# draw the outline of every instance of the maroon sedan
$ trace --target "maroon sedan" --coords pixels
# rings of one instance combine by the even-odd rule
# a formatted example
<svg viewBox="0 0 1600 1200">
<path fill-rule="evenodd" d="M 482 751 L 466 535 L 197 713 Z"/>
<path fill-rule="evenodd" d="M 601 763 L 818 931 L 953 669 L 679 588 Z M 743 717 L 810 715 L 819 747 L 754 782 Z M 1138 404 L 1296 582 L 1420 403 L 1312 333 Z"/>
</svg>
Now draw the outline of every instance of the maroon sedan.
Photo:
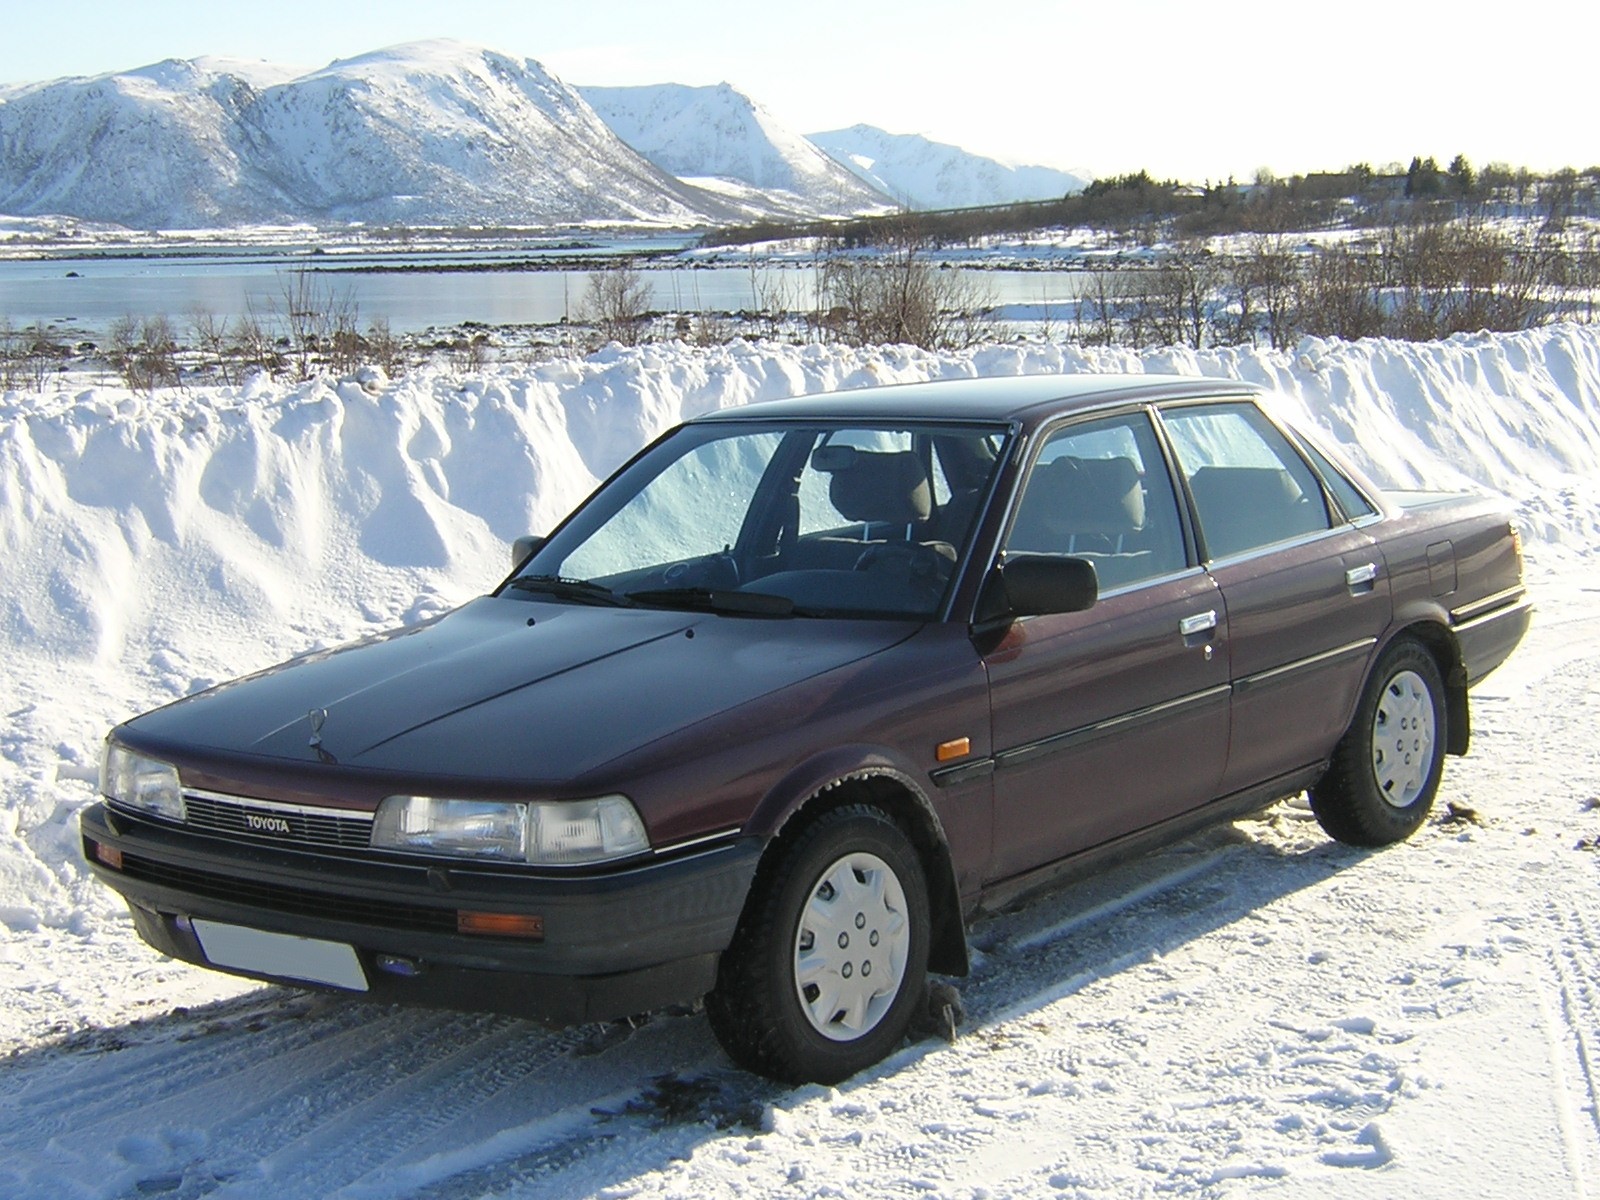
<svg viewBox="0 0 1600 1200">
<path fill-rule="evenodd" d="M 1024 891 L 1305 790 L 1328 833 L 1361 846 L 1405 839 L 1430 812 L 1445 755 L 1468 749 L 1468 688 L 1510 654 L 1529 621 L 1517 533 L 1499 502 L 1439 494 L 1385 495 L 1267 411 L 1256 388 L 1230 381 L 1140 375 L 986 379 L 903 386 L 753 405 L 683 424 L 637 455 L 548 537 L 519 541 L 515 571 L 496 591 L 438 619 L 233 681 L 118 725 L 108 736 L 100 802 L 82 815 L 83 851 L 99 876 L 127 898 L 140 935 L 170 956 L 244 975 L 397 1001 L 499 1010 L 565 1023 L 612 1018 L 703 996 L 716 1035 L 736 1061 L 782 1079 L 835 1081 L 880 1058 L 903 1039 L 930 972 L 965 974 L 967 922 Z"/>
</svg>

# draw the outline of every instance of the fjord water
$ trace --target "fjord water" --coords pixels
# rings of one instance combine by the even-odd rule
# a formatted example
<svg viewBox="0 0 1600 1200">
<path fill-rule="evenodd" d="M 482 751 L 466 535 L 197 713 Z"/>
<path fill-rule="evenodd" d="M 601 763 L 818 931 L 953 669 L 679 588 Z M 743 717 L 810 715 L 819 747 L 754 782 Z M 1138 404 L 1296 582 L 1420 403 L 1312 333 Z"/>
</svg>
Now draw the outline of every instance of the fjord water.
<svg viewBox="0 0 1600 1200">
<path fill-rule="evenodd" d="M 0 260 L 0 319 L 18 328 L 36 323 L 93 336 L 121 316 L 165 314 L 180 322 L 197 309 L 227 320 L 279 310 L 295 272 L 306 269 L 320 294 L 356 305 L 361 325 L 383 317 L 399 333 L 474 322 L 489 325 L 549 324 L 578 314 L 592 267 L 575 264 L 572 247 L 534 248 L 518 245 L 502 249 L 304 253 L 226 247 L 200 252 L 86 253 L 80 256 Z M 683 312 L 734 312 L 756 310 L 775 294 L 789 311 L 808 311 L 816 306 L 816 269 L 808 262 L 762 262 L 755 264 L 657 265 L 645 270 L 653 310 Z M 1036 306 L 1067 303 L 1078 295 L 1089 272 L 1048 270 L 982 270 L 954 268 L 969 276 L 994 305 Z M 608 248 L 582 251 L 598 267 Z"/>
</svg>

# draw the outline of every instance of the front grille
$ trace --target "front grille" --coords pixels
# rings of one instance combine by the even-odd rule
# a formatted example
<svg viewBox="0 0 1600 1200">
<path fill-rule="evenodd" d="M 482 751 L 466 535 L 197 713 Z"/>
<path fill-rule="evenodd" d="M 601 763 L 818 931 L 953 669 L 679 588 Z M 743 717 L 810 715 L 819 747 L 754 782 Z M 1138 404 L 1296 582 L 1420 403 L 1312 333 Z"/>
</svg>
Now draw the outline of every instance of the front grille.
<svg viewBox="0 0 1600 1200">
<path fill-rule="evenodd" d="M 227 834 L 269 844 L 289 844 L 346 849 L 365 849 L 369 847 L 373 818 L 372 814 L 272 804 L 213 793 L 186 791 L 184 795 L 188 825 L 199 830 Z"/>
<path fill-rule="evenodd" d="M 177 889 L 187 893 L 285 913 L 299 914 L 409 930 L 455 933 L 458 927 L 456 910 L 337 895 L 181 867 L 125 852 L 121 874 L 127 877 Z"/>
</svg>

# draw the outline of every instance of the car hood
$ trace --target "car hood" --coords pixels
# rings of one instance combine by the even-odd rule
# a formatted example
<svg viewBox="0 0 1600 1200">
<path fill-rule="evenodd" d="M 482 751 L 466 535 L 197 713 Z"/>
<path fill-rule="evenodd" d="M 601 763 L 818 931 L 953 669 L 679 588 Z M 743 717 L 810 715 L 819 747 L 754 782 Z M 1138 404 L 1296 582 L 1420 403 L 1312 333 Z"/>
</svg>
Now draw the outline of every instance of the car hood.
<svg viewBox="0 0 1600 1200">
<path fill-rule="evenodd" d="M 352 645 L 308 655 L 146 713 L 121 728 L 132 743 L 179 756 L 189 747 L 215 762 L 216 753 L 512 784 L 560 786 L 649 743 L 742 704 L 890 647 L 916 631 L 916 623 L 721 616 L 658 610 L 606 608 L 487 596 L 434 621 Z"/>
</svg>

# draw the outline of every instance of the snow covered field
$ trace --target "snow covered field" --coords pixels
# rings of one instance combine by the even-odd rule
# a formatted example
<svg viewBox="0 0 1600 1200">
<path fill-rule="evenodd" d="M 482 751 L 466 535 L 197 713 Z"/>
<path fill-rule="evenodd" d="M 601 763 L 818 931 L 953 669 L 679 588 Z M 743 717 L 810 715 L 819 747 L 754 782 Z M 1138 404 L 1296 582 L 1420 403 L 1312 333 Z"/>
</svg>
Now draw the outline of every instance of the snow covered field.
<svg viewBox="0 0 1600 1200">
<path fill-rule="evenodd" d="M 1304 342 L 1294 351 L 1122 352 L 994 345 L 959 354 L 742 344 L 707 351 L 667 345 L 464 376 L 439 367 L 407 376 L 137 396 L 111 389 L 0 397 L 0 1050 L 0 1197 L 979 1196 L 1592 1196 L 1600 1188 L 1600 561 L 1600 330 L 1566 326 L 1429 344 Z M 839 1089 L 785 1089 L 732 1070 L 696 1015 L 550 1034 L 504 1018 L 381 1009 L 259 986 L 162 960 L 135 939 L 118 902 L 77 864 L 75 814 L 91 798 L 100 737 L 115 720 L 222 678 L 456 604 L 499 580 L 512 536 L 545 528 L 634 449 L 684 415 L 804 391 L 958 375 L 1118 369 L 1219 373 L 1271 384 L 1384 482 L 1494 488 L 1519 504 L 1539 610 L 1528 643 L 1476 693 L 1473 754 L 1448 763 L 1437 815 L 1410 843 L 1376 854 L 1335 846 L 1294 803 L 975 926 L 976 973 L 961 986 L 971 1018 L 954 1046 L 924 1040 Z"/>
</svg>

